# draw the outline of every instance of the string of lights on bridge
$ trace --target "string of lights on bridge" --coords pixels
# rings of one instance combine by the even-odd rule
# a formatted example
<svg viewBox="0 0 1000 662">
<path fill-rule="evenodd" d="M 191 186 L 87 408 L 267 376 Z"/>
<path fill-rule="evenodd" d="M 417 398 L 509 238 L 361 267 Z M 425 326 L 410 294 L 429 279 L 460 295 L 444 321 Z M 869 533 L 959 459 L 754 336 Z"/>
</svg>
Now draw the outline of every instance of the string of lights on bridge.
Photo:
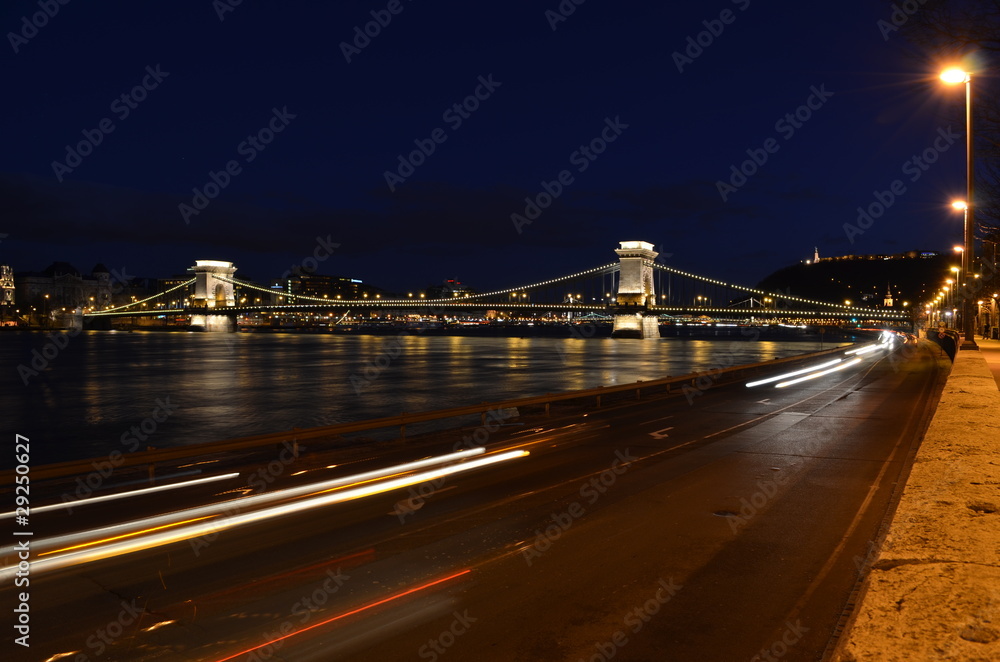
<svg viewBox="0 0 1000 662">
<path fill-rule="evenodd" d="M 110 314 L 114 314 L 118 311 L 140 305 L 162 296 L 164 296 L 178 289 L 191 285 L 197 279 L 193 278 L 187 281 L 162 292 L 151 296 L 144 299 L 101 311 L 90 313 L 86 316 L 96 316 Z"/>
<path fill-rule="evenodd" d="M 765 297 L 780 298 L 798 302 L 831 307 L 840 310 L 852 311 L 858 314 L 871 313 L 872 311 L 865 308 L 832 303 L 809 299 L 786 294 L 773 293 L 735 284 L 731 284 L 690 273 L 654 262 L 652 266 L 667 272 L 710 283 L 716 285 L 760 295 Z M 895 313 L 903 317 L 907 316 L 901 313 Z"/>
<path fill-rule="evenodd" d="M 512 294 L 554 285 L 583 277 L 615 273 L 620 270 L 620 263 L 610 263 L 598 267 L 524 286 L 464 296 L 458 301 L 446 298 L 417 301 L 410 299 L 371 299 L 335 300 L 274 290 L 250 283 L 232 279 L 216 274 L 215 278 L 238 287 L 259 291 L 274 296 L 282 296 L 292 301 L 307 301 L 330 305 L 353 305 L 371 307 L 394 305 L 427 307 L 432 302 L 446 302 L 449 307 L 477 307 L 483 305 L 473 301 Z M 868 309 L 837 304 L 790 295 L 770 292 L 697 275 L 659 263 L 650 263 L 653 267 L 669 273 L 720 286 L 763 296 L 821 306 L 825 306 L 862 315 L 873 312 Z M 192 278 L 165 291 L 135 302 L 98 312 L 90 313 L 87 316 L 110 315 L 128 315 L 131 309 L 194 283 L 196 279 Z M 606 307 L 583 304 L 492 303 L 497 308 L 579 310 L 583 309 L 602 310 Z M 252 306 L 253 309 L 300 309 L 316 307 L 304 304 L 289 303 L 269 306 Z M 703 312 L 760 313 L 756 309 L 704 308 Z M 798 311 L 786 310 L 782 313 L 793 315 L 833 315 L 833 312 Z M 651 309 L 662 311 L 683 311 L 683 307 L 655 306 Z M 880 311 L 881 316 L 905 318 L 903 313 Z M 183 310 L 170 309 L 149 312 L 183 312 Z"/>
</svg>

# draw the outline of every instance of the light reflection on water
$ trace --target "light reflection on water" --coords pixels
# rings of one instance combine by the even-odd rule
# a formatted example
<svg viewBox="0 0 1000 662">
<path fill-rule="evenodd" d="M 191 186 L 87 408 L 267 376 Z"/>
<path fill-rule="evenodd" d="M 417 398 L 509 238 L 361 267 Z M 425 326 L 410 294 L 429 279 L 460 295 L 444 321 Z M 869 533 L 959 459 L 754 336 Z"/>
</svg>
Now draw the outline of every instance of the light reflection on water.
<svg viewBox="0 0 1000 662">
<path fill-rule="evenodd" d="M 0 348 L 5 384 L 0 396 L 4 429 L 33 439 L 33 465 L 105 454 L 116 448 L 123 450 L 121 435 L 151 415 L 159 399 L 168 398 L 177 409 L 143 444 L 159 447 L 207 441 L 489 401 L 681 375 L 718 366 L 762 361 L 820 349 L 818 342 L 703 340 L 682 339 L 630 340 L 559 338 L 491 338 L 403 336 L 398 351 L 382 349 L 395 340 L 393 336 L 294 334 L 119 333 L 87 331 L 76 338 L 24 387 L 16 365 L 30 363 L 32 349 L 40 349 L 47 342 L 42 334 L 8 333 L 0 336 Z M 11 466 L 12 459 L 1 458 L 0 466 Z"/>
</svg>

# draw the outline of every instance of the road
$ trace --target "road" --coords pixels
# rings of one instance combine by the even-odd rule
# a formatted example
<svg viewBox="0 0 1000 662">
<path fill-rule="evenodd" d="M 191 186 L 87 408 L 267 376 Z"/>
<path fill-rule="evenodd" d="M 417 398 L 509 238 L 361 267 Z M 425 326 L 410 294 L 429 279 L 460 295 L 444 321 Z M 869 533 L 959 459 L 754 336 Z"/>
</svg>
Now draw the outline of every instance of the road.
<svg viewBox="0 0 1000 662">
<path fill-rule="evenodd" d="M 46 515 L 33 542 L 33 560 L 57 558 L 67 543 L 46 545 L 44 537 L 246 495 L 275 495 L 274 514 L 247 523 L 266 506 L 231 507 L 225 516 L 190 517 L 178 528 L 214 521 L 211 533 L 101 560 L 64 567 L 32 566 L 29 590 L 31 648 L 5 643 L 5 660 L 88 660 L 505 660 L 821 660 L 839 625 L 920 436 L 933 412 L 947 368 L 939 349 L 924 341 L 898 350 L 869 352 L 846 369 L 785 387 L 705 384 L 705 390 L 511 421 L 486 436 L 486 453 L 425 469 L 400 469 L 385 477 L 352 479 L 351 485 L 283 497 L 282 489 L 451 452 L 458 433 L 386 448 L 312 457 L 306 452 L 282 465 L 263 462 L 221 482 L 121 501 L 112 501 Z M 497 463 L 426 480 L 424 472 L 484 459 Z M 370 487 L 374 494 L 308 507 L 305 502 Z M 272 482 L 252 489 L 248 474 L 277 466 Z M 21 602 L 7 577 L 0 594 L 4 610 Z"/>
</svg>

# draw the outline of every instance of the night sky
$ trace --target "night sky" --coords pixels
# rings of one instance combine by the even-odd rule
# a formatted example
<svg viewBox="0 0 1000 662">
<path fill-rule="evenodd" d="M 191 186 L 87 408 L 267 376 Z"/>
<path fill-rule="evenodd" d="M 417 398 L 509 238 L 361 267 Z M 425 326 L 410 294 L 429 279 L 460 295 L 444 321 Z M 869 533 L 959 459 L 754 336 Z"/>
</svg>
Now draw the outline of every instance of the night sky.
<svg viewBox="0 0 1000 662">
<path fill-rule="evenodd" d="M 130 275 L 160 277 L 182 273 L 198 259 L 232 260 L 244 276 L 266 281 L 315 254 L 318 237 L 338 245 L 318 273 L 352 277 L 402 292 L 455 278 L 481 290 L 523 284 L 613 261 L 620 240 L 652 241 L 675 267 L 751 285 L 775 269 L 811 257 L 815 245 L 822 255 L 950 249 L 961 237 L 960 218 L 946 203 L 965 192 L 963 92 L 936 81 L 941 63 L 886 29 L 890 3 L 729 0 L 674 2 L 432 2 L 421 0 L 256 1 L 72 2 L 61 6 L 41 29 L 25 28 L 22 18 L 40 12 L 38 0 L 7 0 L 0 11 L 6 119 L 2 126 L 0 260 L 19 270 L 39 270 L 61 259 L 86 272 L 98 261 Z M 898 179 L 897 194 L 883 215 L 850 242 L 844 227 Z M 749 151 L 767 159 L 747 181 L 729 181 Z M 525 217 L 526 200 L 546 191 L 561 193 L 533 220 Z M 374 37 L 358 38 L 355 30 L 378 19 L 390 20 Z M 195 198 L 213 179 L 227 183 L 211 201 Z M 78 159 L 66 152 L 86 139 L 99 143 Z M 927 149 L 937 162 L 921 166 L 909 160 Z M 423 144 L 415 168 L 399 164 Z M 720 193 L 719 180 L 739 185 Z"/>
</svg>

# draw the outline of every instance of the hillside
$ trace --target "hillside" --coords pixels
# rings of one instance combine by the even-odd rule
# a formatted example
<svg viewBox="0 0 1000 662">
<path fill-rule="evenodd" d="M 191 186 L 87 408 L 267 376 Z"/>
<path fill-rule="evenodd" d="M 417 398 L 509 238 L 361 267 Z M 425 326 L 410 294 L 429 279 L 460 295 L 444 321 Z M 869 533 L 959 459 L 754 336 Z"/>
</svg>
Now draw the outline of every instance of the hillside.
<svg viewBox="0 0 1000 662">
<path fill-rule="evenodd" d="M 849 299 L 854 305 L 869 306 L 882 306 L 887 289 L 892 293 L 895 308 L 901 308 L 904 301 L 914 306 L 924 301 L 950 277 L 949 267 L 960 265 L 960 257 L 943 254 L 930 254 L 914 251 L 899 256 L 853 256 L 837 258 L 825 258 L 815 263 L 799 263 L 775 271 L 760 282 L 759 289 L 832 302 L 843 302 Z"/>
</svg>

